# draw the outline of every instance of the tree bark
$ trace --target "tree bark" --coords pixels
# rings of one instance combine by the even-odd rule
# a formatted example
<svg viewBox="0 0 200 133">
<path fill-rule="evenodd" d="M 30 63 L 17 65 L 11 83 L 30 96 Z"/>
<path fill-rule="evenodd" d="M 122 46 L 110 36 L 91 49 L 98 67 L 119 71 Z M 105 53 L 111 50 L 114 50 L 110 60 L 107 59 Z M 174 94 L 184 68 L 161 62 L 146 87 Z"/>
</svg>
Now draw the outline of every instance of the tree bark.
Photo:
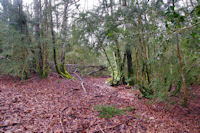
<svg viewBox="0 0 200 133">
<path fill-rule="evenodd" d="M 187 104 L 188 99 L 187 92 L 186 83 L 185 76 L 183 70 L 182 59 L 180 54 L 179 39 L 178 35 L 177 33 L 176 38 L 177 44 L 176 42 L 177 50 L 177 56 L 179 63 L 179 69 L 181 76 L 183 84 L 184 98 L 183 105 L 186 106 Z"/>
<path fill-rule="evenodd" d="M 139 73 L 138 60 L 138 52 L 136 48 L 135 59 L 136 57 L 136 71 L 137 79 L 137 83 L 139 83 L 140 82 Z"/>
<path fill-rule="evenodd" d="M 49 0 L 50 12 L 50 24 L 51 34 L 52 38 L 53 48 L 54 61 L 57 73 L 63 77 L 68 78 L 66 79 L 71 79 L 71 76 L 68 74 L 63 73 L 60 69 L 60 67 L 57 60 L 57 56 L 56 49 L 55 44 L 56 46 L 55 36 L 53 26 L 54 28 L 53 23 L 52 9 L 51 0 Z"/>
<path fill-rule="evenodd" d="M 62 25 L 62 32 L 61 30 L 62 38 L 62 48 L 61 63 L 61 69 L 64 74 L 69 75 L 69 74 L 66 69 L 65 64 L 66 49 L 66 40 L 65 42 L 66 38 L 67 24 L 68 17 L 67 14 L 69 1 L 66 1 L 65 5 L 64 6 L 63 20 Z"/>
<path fill-rule="evenodd" d="M 111 85 L 113 85 L 115 78 L 115 74 L 114 69 L 108 56 L 104 47 L 102 47 L 104 53 L 108 62 L 108 63 L 111 68 L 112 74 L 112 78 Z"/>
<path fill-rule="evenodd" d="M 130 49 L 130 45 L 127 44 L 126 49 L 127 62 L 128 74 L 129 83 L 133 84 L 133 71 L 132 58 L 132 54 Z"/>
<path fill-rule="evenodd" d="M 34 0 L 34 6 L 35 22 L 35 39 L 37 43 L 38 49 L 39 49 L 38 56 L 39 57 L 38 60 L 39 66 L 39 70 L 37 70 L 39 73 L 42 72 L 43 68 L 43 62 L 42 49 L 40 39 L 40 10 L 41 6 L 40 8 L 41 5 L 40 0 Z M 37 67 L 37 64 L 36 65 Z"/>
<path fill-rule="evenodd" d="M 116 76 L 120 78 L 119 79 L 116 83 L 117 85 L 120 84 L 125 84 L 125 78 L 123 70 L 124 68 L 125 60 L 126 56 L 124 56 L 123 61 L 121 56 L 119 44 L 117 40 L 115 40 L 116 49 L 115 52 L 116 59 L 117 69 L 118 76 Z"/>
</svg>

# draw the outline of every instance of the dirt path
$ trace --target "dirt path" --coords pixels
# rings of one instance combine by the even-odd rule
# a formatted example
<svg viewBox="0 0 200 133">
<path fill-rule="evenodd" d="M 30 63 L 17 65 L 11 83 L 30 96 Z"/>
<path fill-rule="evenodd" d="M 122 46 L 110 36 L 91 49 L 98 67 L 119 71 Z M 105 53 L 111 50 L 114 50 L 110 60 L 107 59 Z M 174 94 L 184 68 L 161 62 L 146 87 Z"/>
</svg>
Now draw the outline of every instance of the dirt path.
<svg viewBox="0 0 200 133">
<path fill-rule="evenodd" d="M 139 92 L 129 89 L 125 86 L 121 86 L 116 88 L 108 86 L 105 82 L 105 78 L 84 78 L 85 86 L 88 94 L 85 94 L 78 80 L 66 80 L 51 74 L 48 79 L 42 80 L 36 77 L 34 77 L 22 83 L 15 79 L 5 77 L 0 79 L 0 132 L 37 132 L 61 132 L 64 130 L 67 132 L 86 132 L 90 133 L 95 132 L 103 132 L 108 133 L 112 132 L 133 133 L 144 133 L 148 132 L 153 133 L 153 132 L 168 133 L 175 132 L 180 133 L 185 132 L 192 133 L 196 133 L 200 132 L 200 90 L 199 86 L 194 87 L 195 95 L 188 108 L 183 108 L 178 105 L 174 105 L 168 108 L 162 104 L 149 104 L 149 101 L 145 99 L 140 99 Z M 114 117 L 108 120 L 103 118 L 99 118 L 98 113 L 92 108 L 96 105 L 102 105 L 100 104 L 110 105 L 114 105 L 121 108 L 128 107 L 133 107 L 137 110 L 133 110 L 123 115 Z"/>
</svg>

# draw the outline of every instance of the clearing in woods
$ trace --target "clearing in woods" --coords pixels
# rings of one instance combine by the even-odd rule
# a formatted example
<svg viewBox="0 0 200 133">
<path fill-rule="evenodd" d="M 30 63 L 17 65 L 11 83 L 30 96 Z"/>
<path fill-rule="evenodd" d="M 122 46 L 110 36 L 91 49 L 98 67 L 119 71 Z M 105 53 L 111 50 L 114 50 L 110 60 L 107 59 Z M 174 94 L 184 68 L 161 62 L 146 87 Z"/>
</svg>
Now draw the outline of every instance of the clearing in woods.
<svg viewBox="0 0 200 133">
<path fill-rule="evenodd" d="M 83 78 L 85 88 L 86 92 L 83 91 L 80 80 L 69 80 L 63 79 L 52 73 L 47 79 L 42 80 L 35 76 L 30 79 L 20 83 L 19 80 L 9 77 L 2 77 L 0 80 L 0 132 L 4 132 L 8 131 L 15 132 L 53 132 L 57 133 L 64 132 L 86 132 L 90 133 L 95 132 L 123 132 L 121 133 L 130 132 L 135 133 L 152 132 L 150 133 L 157 132 L 167 133 L 174 132 L 181 132 L 196 133 L 200 132 L 200 86 L 194 86 L 190 89 L 195 92 L 188 104 L 187 108 L 181 107 L 180 104 L 172 105 L 161 103 L 151 103 L 150 100 L 142 98 L 138 90 L 134 90 L 127 86 L 111 87 L 105 83 L 106 78 L 101 78 L 87 77 Z M 123 108 L 130 107 L 135 108 L 122 115 L 118 115 L 108 119 L 98 117 L 99 113 L 93 108 L 97 105 L 113 105 L 119 108 Z"/>
</svg>

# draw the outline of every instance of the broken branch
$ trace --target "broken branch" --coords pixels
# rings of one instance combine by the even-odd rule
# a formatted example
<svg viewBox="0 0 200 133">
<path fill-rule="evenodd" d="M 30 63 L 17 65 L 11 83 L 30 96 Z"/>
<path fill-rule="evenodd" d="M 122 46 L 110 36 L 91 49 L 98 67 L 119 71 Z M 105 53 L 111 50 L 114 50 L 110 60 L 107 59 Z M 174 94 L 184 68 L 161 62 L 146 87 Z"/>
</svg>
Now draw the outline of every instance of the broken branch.
<svg viewBox="0 0 200 133">
<path fill-rule="evenodd" d="M 86 88 L 85 88 L 83 79 L 76 73 L 77 69 L 73 72 L 80 80 L 81 81 L 81 85 L 85 93 L 87 93 Z"/>
</svg>

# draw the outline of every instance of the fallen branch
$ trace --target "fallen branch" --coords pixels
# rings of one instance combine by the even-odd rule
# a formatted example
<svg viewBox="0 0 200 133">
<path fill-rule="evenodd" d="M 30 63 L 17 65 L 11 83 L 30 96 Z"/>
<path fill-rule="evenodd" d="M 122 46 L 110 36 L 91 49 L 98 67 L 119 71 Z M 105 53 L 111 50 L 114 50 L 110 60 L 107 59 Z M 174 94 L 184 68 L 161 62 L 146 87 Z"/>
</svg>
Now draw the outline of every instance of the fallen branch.
<svg viewBox="0 0 200 133">
<path fill-rule="evenodd" d="M 105 67 L 102 66 L 102 67 L 96 70 L 89 72 L 88 75 L 91 75 L 92 74 L 103 70 L 107 68 Z"/>
<path fill-rule="evenodd" d="M 0 126 L 0 128 L 6 128 L 12 126 L 21 125 L 23 123 L 12 123 L 12 124 Z"/>
<path fill-rule="evenodd" d="M 101 130 L 101 133 L 104 129 L 104 131 L 110 129 L 112 129 L 121 125 L 128 122 L 129 121 L 133 119 L 137 119 L 134 117 L 133 117 L 129 118 L 129 119 L 124 121 L 124 122 L 118 124 L 108 127 L 106 127 L 102 129 L 95 131 L 96 132 L 100 132 Z M 98 126 L 99 126 L 99 125 L 98 124 Z"/>
<path fill-rule="evenodd" d="M 60 123 L 62 128 L 62 132 L 65 133 L 66 133 L 65 128 L 63 122 L 63 118 L 61 113 L 59 117 L 60 117 Z"/>
<path fill-rule="evenodd" d="M 105 133 L 102 129 L 100 125 L 98 125 L 98 126 L 102 133 Z"/>
<path fill-rule="evenodd" d="M 66 131 L 65 127 L 63 123 L 63 112 L 69 108 L 68 106 L 66 107 L 61 110 L 59 115 L 60 119 L 60 123 L 62 128 L 62 132 L 65 133 L 66 133 Z M 68 103 L 69 103 L 69 102 L 68 101 Z"/>
<path fill-rule="evenodd" d="M 83 79 L 76 73 L 77 69 L 73 72 L 80 80 L 81 81 L 81 85 L 85 93 L 87 93 L 86 88 L 85 88 Z"/>
<path fill-rule="evenodd" d="M 64 64 L 67 66 L 80 67 L 91 67 L 95 68 L 96 67 L 97 68 L 101 68 L 106 66 L 100 65 L 85 65 L 71 64 Z"/>
<path fill-rule="evenodd" d="M 137 117 L 131 116 L 132 117 L 126 120 L 121 123 L 119 123 L 115 125 L 103 128 L 103 130 L 100 125 L 100 124 L 104 124 L 102 122 L 98 123 L 95 123 L 97 120 L 96 120 L 93 125 L 89 126 L 88 127 L 83 129 L 83 128 L 76 129 L 71 132 L 82 132 L 87 129 L 95 126 L 98 126 L 99 130 L 91 131 L 94 132 L 99 132 L 106 133 L 103 131 L 110 129 L 112 129 L 126 123 L 131 120 L 133 119 L 137 119 L 135 118 Z"/>
</svg>

